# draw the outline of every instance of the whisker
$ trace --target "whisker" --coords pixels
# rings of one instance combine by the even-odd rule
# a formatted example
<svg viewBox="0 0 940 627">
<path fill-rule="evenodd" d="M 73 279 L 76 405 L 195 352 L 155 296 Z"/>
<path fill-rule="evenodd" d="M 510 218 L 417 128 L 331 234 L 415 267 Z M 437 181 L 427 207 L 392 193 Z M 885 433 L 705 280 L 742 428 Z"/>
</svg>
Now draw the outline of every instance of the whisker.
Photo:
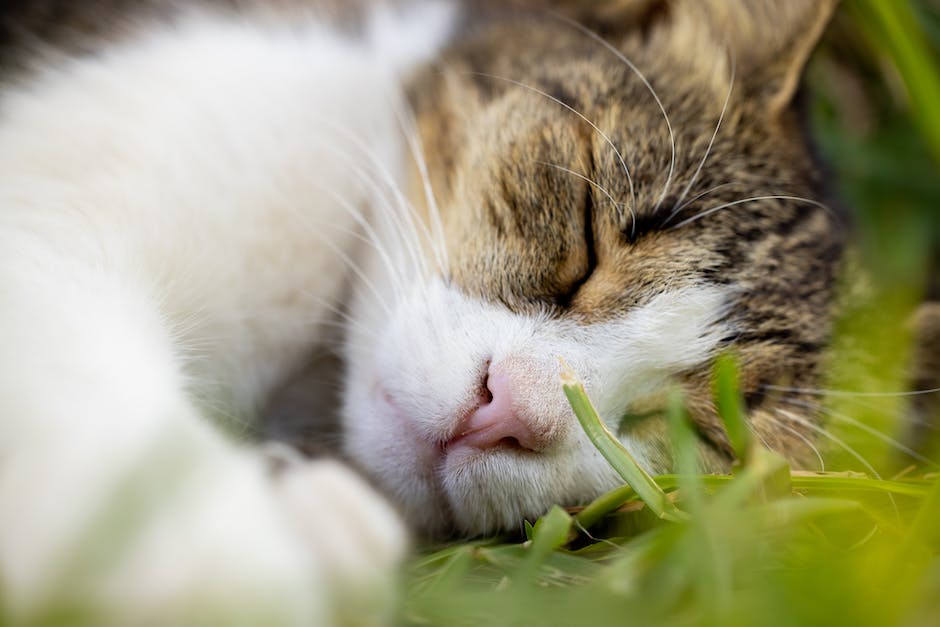
<svg viewBox="0 0 940 627">
<path fill-rule="evenodd" d="M 846 451 L 862 464 L 871 475 L 877 479 L 882 479 L 881 476 L 869 461 L 856 450 L 845 442 L 825 429 L 785 409 L 777 408 L 776 411 L 790 420 L 808 428 L 828 439 Z"/>
<path fill-rule="evenodd" d="M 412 205 L 408 202 L 396 183 L 393 175 L 383 163 L 356 133 L 344 126 L 326 122 L 328 126 L 346 137 L 372 164 L 389 190 L 394 195 L 402 214 L 408 213 L 407 218 L 411 239 L 406 231 L 404 215 L 399 216 L 399 212 L 391 212 L 395 218 L 393 225 L 405 244 L 410 257 L 417 271 L 422 271 L 427 275 L 427 269 L 424 257 L 419 251 L 420 245 L 420 237 L 414 223 L 419 225 L 430 242 L 434 241 L 425 224 L 419 219 L 415 220 L 416 212 Z M 372 178 L 361 173 L 361 178 L 375 190 L 378 188 Z M 363 172 L 361 168 L 353 166 L 359 173 Z M 344 154 L 334 148 L 335 153 Z M 350 160 L 349 155 L 344 155 Z"/>
<path fill-rule="evenodd" d="M 770 416 L 776 426 L 786 431 L 801 440 L 814 454 L 818 461 L 820 471 L 825 473 L 826 467 L 824 459 L 819 450 L 812 441 L 800 432 L 786 424 L 778 418 L 773 416 Z M 771 449 L 765 443 L 765 448 Z M 753 432 L 757 435 L 756 431 Z"/>
<path fill-rule="evenodd" d="M 924 395 L 929 394 L 940 393 L 940 388 L 935 388 L 901 392 L 863 392 L 844 390 L 832 390 L 813 388 L 801 388 L 764 384 L 759 387 L 769 390 L 820 396 L 855 397 L 869 397 L 882 398 L 905 397 Z"/>
<path fill-rule="evenodd" d="M 893 397 L 872 398 L 874 397 L 841 397 L 844 401 L 849 403 L 864 410 L 875 412 L 883 416 L 888 416 L 899 422 L 923 426 L 932 431 L 940 430 L 940 424 L 930 420 L 918 418 L 912 415 L 908 415 L 901 411 L 896 407 L 885 407 L 883 403 L 877 401 L 889 400 Z"/>
<path fill-rule="evenodd" d="M 449 252 L 439 205 L 431 181 L 424 149 L 415 119 L 403 107 L 398 114 L 412 156 L 418 169 L 432 230 L 422 224 L 424 232 L 430 244 L 440 274 L 446 281 L 449 276 Z M 422 300 L 427 300 L 430 283 L 425 281 L 416 284 L 422 293 Z M 444 339 L 438 334 L 439 341 Z"/>
<path fill-rule="evenodd" d="M 847 423 L 865 432 L 879 440 L 904 453 L 914 459 L 926 465 L 936 468 L 940 466 L 917 452 L 879 430 L 856 419 L 819 404 L 797 399 L 781 398 L 782 402 L 811 409 L 815 411 L 821 411 L 836 419 Z"/>
<path fill-rule="evenodd" d="M 485 73 L 475 72 L 468 72 L 469 75 L 485 77 L 491 79 L 504 81 L 540 95 L 552 101 L 578 116 L 582 120 L 601 136 L 614 152 L 627 178 L 631 192 L 634 198 L 634 206 L 633 211 L 635 212 L 635 203 L 636 194 L 632 177 L 621 152 L 606 133 L 600 129 L 597 125 L 582 113 L 561 100 L 537 88 L 509 78 Z"/>
<path fill-rule="evenodd" d="M 341 230 L 373 247 L 384 263 L 390 269 L 395 269 L 397 265 L 393 263 L 387 249 L 380 238 L 371 225 L 355 207 L 344 197 L 334 190 L 329 189 L 324 186 L 316 185 L 321 191 L 331 196 L 353 219 L 363 230 L 364 234 L 355 230 L 343 228 Z M 404 289 L 402 281 L 403 273 L 392 271 L 391 277 L 396 293 L 400 295 Z"/>
<path fill-rule="evenodd" d="M 663 104 L 657 93 L 643 73 L 621 51 L 597 33 L 574 20 L 556 13 L 551 13 L 558 19 L 573 27 L 602 45 L 631 69 L 649 91 L 659 108 L 664 118 L 670 136 L 671 150 L 670 168 L 664 188 L 653 210 L 654 214 L 660 207 L 667 194 L 675 172 L 676 160 L 676 148 L 675 135 L 671 122 Z"/>
<path fill-rule="evenodd" d="M 816 445 L 808 438 L 797 430 L 778 421 L 777 425 L 790 433 L 802 441 L 813 452 L 817 459 L 819 465 L 818 468 L 820 472 L 826 472 L 826 465 L 823 456 Z"/>
<path fill-rule="evenodd" d="M 387 314 L 391 317 L 392 313 L 391 308 L 381 293 L 357 263 L 340 247 L 334 242 L 328 238 L 320 230 L 312 228 L 314 225 L 310 224 L 306 216 L 298 209 L 293 207 L 293 211 L 298 215 L 306 226 L 311 228 L 311 233 L 319 239 L 321 243 L 331 249 L 362 282 L 370 291 L 375 297 L 378 303 Z M 321 223 L 315 226 L 323 226 Z"/>
<path fill-rule="evenodd" d="M 606 196 L 614 205 L 618 209 L 623 205 L 615 200 L 608 190 L 592 179 L 582 174 L 563 166 L 547 162 L 537 161 L 536 163 L 545 166 L 554 168 L 572 175 L 580 179 L 593 186 Z"/>
<path fill-rule="evenodd" d="M 724 209 L 750 202 L 754 202 L 768 200 L 788 200 L 807 203 L 821 208 L 834 215 L 828 206 L 819 202 L 805 197 L 784 195 L 770 195 L 766 196 L 758 196 L 741 199 L 716 206 L 705 210 L 672 226 L 670 229 L 676 229 Z"/>
<path fill-rule="evenodd" d="M 773 450 L 773 449 L 762 435 L 755 429 L 750 425 L 748 425 L 753 436 L 756 437 L 759 442 L 763 448 L 769 450 Z"/>
<path fill-rule="evenodd" d="M 394 178 L 373 153 L 365 153 L 382 176 L 382 182 L 394 198 L 394 203 L 388 201 L 388 197 L 371 176 L 360 167 L 353 165 L 354 170 L 365 184 L 369 186 L 376 195 L 384 201 L 384 206 L 390 210 L 389 215 L 393 218 L 391 225 L 399 239 L 404 245 L 416 273 L 427 274 L 428 270 L 424 256 L 420 251 L 420 235 L 415 227 L 414 210 L 395 182 Z M 376 217 L 386 217 L 386 212 L 376 212 Z M 393 264 L 388 267 L 390 270 L 396 268 L 398 264 Z M 367 151 L 364 146 L 360 150 Z"/>
<path fill-rule="evenodd" d="M 692 177 L 677 200 L 667 221 L 676 215 L 683 200 L 687 195 L 700 174 L 709 156 L 722 124 L 734 88 L 736 72 L 736 64 L 734 55 L 731 53 L 731 69 L 730 84 L 714 131 L 706 148 L 704 155 Z"/>
<path fill-rule="evenodd" d="M 366 160 L 374 166 L 390 192 L 394 193 L 400 202 L 403 197 L 392 176 L 377 157 L 354 132 L 345 126 L 323 119 L 325 127 L 339 133 L 351 142 L 354 148 L 358 150 Z M 387 194 L 381 189 L 374 176 L 359 165 L 360 160 L 352 154 L 337 147 L 334 142 L 322 140 L 318 145 L 345 161 L 353 173 L 375 193 L 376 208 L 382 206 L 391 207 Z M 311 181 L 315 187 L 331 195 L 340 205 L 367 233 L 373 241 L 372 246 L 381 253 L 385 250 L 384 259 L 389 257 L 387 249 L 382 245 L 381 239 L 369 225 L 369 222 L 355 206 L 347 199 L 340 197 L 338 193 L 324 185 Z M 412 252 L 412 261 L 418 270 L 418 261 L 413 252 L 415 246 L 400 233 L 407 250 Z M 386 267 L 393 273 L 400 264 L 387 263 Z M 402 277 L 397 275 L 393 277 L 398 285 L 402 284 Z M 299 211 L 295 210 L 296 214 L 301 215 Z"/>
<path fill-rule="evenodd" d="M 589 532 L 578 520 L 579 519 L 573 517 L 572 519 L 574 524 L 578 529 L 582 533 L 593 542 L 598 543 L 602 543 L 608 545 L 616 551 L 614 552 L 625 553 L 626 549 L 621 545 L 614 542 L 606 538 L 600 537 L 596 537 Z"/>
<path fill-rule="evenodd" d="M 426 202 L 428 206 L 433 228 L 436 232 L 436 239 L 432 238 L 432 244 L 441 274 L 446 273 L 449 263 L 449 257 L 440 210 L 430 179 L 424 148 L 413 117 L 407 114 L 403 108 L 396 112 L 403 127 L 410 151 L 418 169 Z M 433 245 L 436 240 L 438 246 Z"/>
<path fill-rule="evenodd" d="M 416 273 L 426 276 L 429 272 L 425 256 L 421 251 L 421 234 L 418 230 L 423 230 L 426 236 L 431 237 L 420 218 L 416 219 L 416 212 L 414 208 L 398 188 L 392 180 L 386 180 L 386 185 L 394 197 L 395 203 L 386 203 L 386 207 L 391 209 L 390 216 L 394 219 L 392 225 L 405 246 Z M 384 197 L 380 192 L 373 181 L 365 180 L 375 191 Z M 386 213 L 382 213 L 383 218 Z M 415 224 L 420 225 L 421 229 Z"/>
<path fill-rule="evenodd" d="M 374 338 L 378 338 L 378 332 L 374 329 L 367 327 L 358 320 L 353 317 L 347 312 L 339 308 L 332 303 L 321 298 L 315 299 L 319 304 L 338 317 L 342 321 L 338 326 L 342 329 L 349 328 L 345 325 L 351 325 L 359 332 L 367 337 Z M 331 323 L 336 326 L 338 321 L 322 320 L 325 325 Z"/>
<path fill-rule="evenodd" d="M 687 200 L 675 208 L 673 212 L 662 222 L 664 227 L 674 216 L 693 203 L 721 189 L 734 186 L 739 187 L 743 185 L 734 181 L 717 185 L 702 192 Z"/>
</svg>

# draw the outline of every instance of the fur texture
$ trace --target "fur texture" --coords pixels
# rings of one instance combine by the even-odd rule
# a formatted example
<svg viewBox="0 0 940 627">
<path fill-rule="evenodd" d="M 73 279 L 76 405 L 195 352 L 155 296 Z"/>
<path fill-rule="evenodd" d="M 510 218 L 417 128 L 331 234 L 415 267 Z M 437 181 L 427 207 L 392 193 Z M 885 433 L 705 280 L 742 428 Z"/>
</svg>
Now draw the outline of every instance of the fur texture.
<svg viewBox="0 0 940 627">
<path fill-rule="evenodd" d="M 199 13 L 152 0 L 148 19 L 113 31 L 73 6 L 65 12 L 76 29 L 47 29 L 68 54 L 20 64 L 0 104 L 0 388 L 0 509 L 21 514 L 0 520 L 0 572 L 18 613 L 42 604 L 63 561 L 73 560 L 115 491 L 161 458 L 180 476 L 147 477 L 142 518 L 133 523 L 117 563 L 98 564 L 83 595 L 121 612 L 173 622 L 164 615 L 207 589 L 230 607 L 271 603 L 298 625 L 339 619 L 334 599 L 352 598 L 359 618 L 388 608 L 386 580 L 403 549 L 402 529 L 386 505 L 346 469 L 333 463 L 289 460 L 273 478 L 261 454 L 231 444 L 200 419 L 209 417 L 247 431 L 275 387 L 332 336 L 330 324 L 343 320 L 345 451 L 389 493 L 412 526 L 427 533 L 472 535 L 513 528 L 553 504 L 582 504 L 618 481 L 581 434 L 559 388 L 557 357 L 564 357 L 584 379 L 604 418 L 652 472 L 670 469 L 672 453 L 658 409 L 670 385 L 684 385 L 700 433 L 702 462 L 708 470 L 726 470 L 733 460 L 710 403 L 709 362 L 719 350 L 734 349 L 741 359 L 751 422 L 759 437 L 798 463 L 811 449 L 819 417 L 765 393 L 770 384 L 812 388 L 820 371 L 841 244 L 839 223 L 820 202 L 820 178 L 790 103 L 803 65 L 835 2 L 752 2 L 515 0 L 470 3 L 460 19 L 442 4 L 379 11 L 365 22 L 344 11 L 329 29 L 292 0 L 262 9 L 253 2 L 220 2 Z M 478 447 L 461 444 L 468 415 L 498 400 L 524 432 Z M 430 57 L 435 61 L 409 79 L 407 107 L 397 94 L 401 75 Z M 217 11 L 245 4 L 249 20 Z"/>
<path fill-rule="evenodd" d="M 405 289 L 376 296 L 362 289 L 351 310 L 346 421 L 349 451 L 403 504 L 409 519 L 432 532 L 456 528 L 469 535 L 513 527 L 555 503 L 582 504 L 618 482 L 586 443 L 559 391 L 556 356 L 562 356 L 584 377 L 605 421 L 654 473 L 669 471 L 673 459 L 659 407 L 670 384 L 682 383 L 702 438 L 701 457 L 706 470 L 728 470 L 733 457 L 711 402 L 710 357 L 729 348 L 738 355 L 753 428 L 763 441 L 799 465 L 812 454 L 820 420 L 796 394 L 779 400 L 765 386 L 815 387 L 829 334 L 832 298 L 841 249 L 841 223 L 821 202 L 819 175 L 790 102 L 805 58 L 831 12 L 834 3 L 730 3 L 666 2 L 542 3 L 532 0 L 501 6 L 488 2 L 411 91 L 428 170 L 415 172 L 415 197 L 443 245 L 426 274 L 417 266 L 401 277 L 387 271 L 401 265 L 376 263 L 369 271 L 379 285 L 405 284 Z M 508 370 L 517 415 L 544 437 L 534 449 L 514 442 L 468 455 L 447 446 L 462 412 L 477 403 L 490 375 Z M 648 416 L 621 427 L 622 416 Z"/>
<path fill-rule="evenodd" d="M 203 418 L 210 417 L 243 427 L 269 391 L 315 343 L 344 283 L 344 260 L 355 247 L 357 224 L 375 201 L 363 178 L 376 179 L 377 163 L 391 179 L 404 151 L 398 120 L 397 74 L 435 48 L 450 28 L 451 10 L 435 4 L 399 17 L 377 13 L 366 40 L 353 41 L 314 22 L 276 27 L 209 13 L 188 13 L 91 56 L 57 60 L 6 91 L 0 104 L 0 331 L 0 509 L 7 514 L 0 521 L 0 569 L 5 593 L 17 617 L 43 605 L 72 561 L 89 588 L 77 591 L 84 601 L 134 615 L 117 620 L 179 622 L 172 615 L 193 600 L 216 600 L 236 612 L 250 603 L 274 607 L 290 625 L 326 623 L 338 591 L 362 593 L 352 608 L 360 614 L 387 610 L 385 580 L 404 550 L 403 530 L 388 508 L 351 472 L 331 462 L 293 462 L 274 478 L 262 454 L 227 443 Z M 142 517 L 118 543 L 120 557 L 115 563 L 81 552 L 101 531 L 108 514 Z"/>
</svg>

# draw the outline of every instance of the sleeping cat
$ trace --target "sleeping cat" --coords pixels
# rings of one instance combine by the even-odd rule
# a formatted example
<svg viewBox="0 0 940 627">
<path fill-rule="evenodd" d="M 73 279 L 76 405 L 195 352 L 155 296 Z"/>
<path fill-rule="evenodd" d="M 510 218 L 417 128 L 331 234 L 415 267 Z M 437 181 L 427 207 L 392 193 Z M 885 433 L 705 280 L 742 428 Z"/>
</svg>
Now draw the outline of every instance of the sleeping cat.
<svg viewBox="0 0 940 627">
<path fill-rule="evenodd" d="M 835 1 L 530 0 L 347 7 L 338 20 L 309 15 L 303 3 L 220 2 L 193 11 L 153 0 L 146 20 L 128 20 L 68 4 L 59 8 L 82 35 L 17 67 L 0 98 L 0 492 L 0 585 L 12 616 L 25 617 L 61 592 L 124 617 L 164 624 L 197 603 L 278 611 L 286 623 L 313 624 L 381 618 L 391 602 L 388 577 L 405 549 L 403 526 L 385 503 L 345 466 L 232 443 L 205 419 L 247 432 L 269 394 L 319 346 L 338 345 L 345 364 L 342 416 L 345 453 L 388 494 L 410 527 L 423 533 L 473 535 L 512 528 L 555 503 L 581 504 L 620 482 L 580 432 L 557 383 L 560 356 L 578 372 L 605 420 L 651 473 L 670 469 L 670 447 L 657 409 L 670 385 L 682 384 L 700 435 L 703 467 L 724 471 L 733 458 L 710 401 L 709 363 L 718 352 L 732 347 L 739 357 L 751 424 L 759 439 L 799 463 L 811 450 L 818 419 L 797 397 L 766 394 L 768 384 L 812 387 L 819 373 L 841 245 L 840 224 L 819 201 L 819 177 L 791 103 L 803 65 L 831 13 Z"/>
<path fill-rule="evenodd" d="M 652 472 L 665 472 L 672 466 L 664 421 L 654 414 L 671 382 L 681 381 L 700 434 L 702 463 L 707 470 L 728 469 L 732 455 L 711 403 L 709 357 L 731 346 L 739 357 L 752 428 L 763 442 L 799 463 L 810 453 L 817 420 L 793 394 L 784 401 L 763 392 L 769 383 L 812 389 L 829 332 L 830 301 L 841 247 L 840 222 L 818 201 L 820 177 L 790 103 L 803 64 L 834 6 L 828 2 L 715 2 L 568 3 L 567 14 L 518 13 L 480 11 L 441 58 L 415 81 L 411 91 L 427 167 L 427 223 L 442 232 L 442 259 L 426 272 L 367 257 L 366 273 L 382 293 L 361 284 L 353 299 L 346 346 L 345 445 L 395 499 L 410 521 L 433 533 L 454 529 L 473 534 L 512 528 L 556 503 L 580 503 L 620 482 L 579 430 L 558 384 L 559 355 L 582 377 L 598 409 L 634 455 Z M 621 416 L 655 415 L 620 424 Z"/>
</svg>

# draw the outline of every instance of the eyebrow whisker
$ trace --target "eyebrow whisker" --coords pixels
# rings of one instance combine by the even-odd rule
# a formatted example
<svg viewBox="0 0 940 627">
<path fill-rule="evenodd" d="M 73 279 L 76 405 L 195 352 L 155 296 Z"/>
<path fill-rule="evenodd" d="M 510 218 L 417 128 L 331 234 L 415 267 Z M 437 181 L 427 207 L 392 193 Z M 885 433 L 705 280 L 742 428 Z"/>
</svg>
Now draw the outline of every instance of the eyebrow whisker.
<svg viewBox="0 0 940 627">
<path fill-rule="evenodd" d="M 632 176 L 621 152 L 606 133 L 600 129 L 598 125 L 579 111 L 558 98 L 544 91 L 532 86 L 510 78 L 479 72 L 470 72 L 467 74 L 503 81 L 531 91 L 544 97 L 558 104 L 576 115 L 586 123 L 591 126 L 594 131 L 598 133 L 611 148 L 617 157 L 622 168 L 627 178 L 633 200 L 633 208 L 631 211 L 635 216 L 636 200 L 636 193 Z"/>
<path fill-rule="evenodd" d="M 628 59 L 625 54 L 596 32 L 578 22 L 558 13 L 550 12 L 555 18 L 578 30 L 604 47 L 631 69 L 649 91 L 659 108 L 664 118 L 669 133 L 671 146 L 671 155 L 669 171 L 663 190 L 653 210 L 654 214 L 659 209 L 667 194 L 674 176 L 676 163 L 676 144 L 674 130 L 667 112 L 658 94 L 646 77 L 633 62 Z"/>
<path fill-rule="evenodd" d="M 733 52 L 729 52 L 731 63 L 731 67 L 730 84 L 714 131 L 709 141 L 702 159 L 699 163 L 692 177 L 677 200 L 667 221 L 675 216 L 681 209 L 685 205 L 680 205 L 686 197 L 699 176 L 710 154 L 720 129 L 728 107 L 734 88 L 736 77 L 736 60 Z"/>
<path fill-rule="evenodd" d="M 586 176 L 569 168 L 560 165 L 548 162 L 536 161 L 540 165 L 551 167 L 579 178 L 597 189 L 609 199 L 619 211 L 623 203 L 618 202 L 607 189 L 589 177 Z M 631 207 L 630 211 L 635 227 L 636 222 L 636 217 Z"/>
</svg>

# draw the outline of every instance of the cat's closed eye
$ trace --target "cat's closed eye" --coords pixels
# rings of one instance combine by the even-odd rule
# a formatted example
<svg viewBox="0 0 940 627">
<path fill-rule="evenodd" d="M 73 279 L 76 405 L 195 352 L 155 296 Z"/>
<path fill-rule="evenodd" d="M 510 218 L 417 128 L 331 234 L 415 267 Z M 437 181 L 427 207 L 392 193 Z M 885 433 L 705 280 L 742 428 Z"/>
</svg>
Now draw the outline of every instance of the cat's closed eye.
<svg viewBox="0 0 940 627">
<path fill-rule="evenodd" d="M 594 275 L 599 263 L 596 242 L 598 235 L 595 231 L 595 216 L 598 211 L 609 211 L 625 217 L 622 221 L 624 225 L 619 232 L 619 246 L 625 247 L 628 252 L 641 244 L 652 235 L 673 231 L 672 237 L 680 238 L 687 235 L 681 231 L 681 225 L 700 214 L 701 209 L 696 202 L 682 202 L 681 198 L 671 195 L 663 198 L 656 210 L 635 208 L 629 200 L 621 201 L 606 197 L 602 192 L 599 200 L 595 198 L 595 192 L 592 188 L 585 196 L 584 205 L 584 242 L 588 263 L 583 273 L 568 285 L 564 291 L 552 301 L 563 310 L 571 306 L 573 301 Z"/>
<path fill-rule="evenodd" d="M 641 212 L 631 211 L 628 223 L 623 230 L 623 239 L 627 244 L 632 245 L 636 244 L 650 234 L 665 230 L 668 226 L 669 218 L 669 214 L 662 211 L 652 212 Z M 664 202 L 664 206 L 670 206 Z"/>
<path fill-rule="evenodd" d="M 569 284 L 565 290 L 553 299 L 555 305 L 562 310 L 568 309 L 578 293 L 591 278 L 596 270 L 598 263 L 594 228 L 596 207 L 594 201 L 592 188 L 588 187 L 584 196 L 583 217 L 584 231 L 583 244 L 587 261 L 584 271 L 573 281 Z"/>
</svg>

